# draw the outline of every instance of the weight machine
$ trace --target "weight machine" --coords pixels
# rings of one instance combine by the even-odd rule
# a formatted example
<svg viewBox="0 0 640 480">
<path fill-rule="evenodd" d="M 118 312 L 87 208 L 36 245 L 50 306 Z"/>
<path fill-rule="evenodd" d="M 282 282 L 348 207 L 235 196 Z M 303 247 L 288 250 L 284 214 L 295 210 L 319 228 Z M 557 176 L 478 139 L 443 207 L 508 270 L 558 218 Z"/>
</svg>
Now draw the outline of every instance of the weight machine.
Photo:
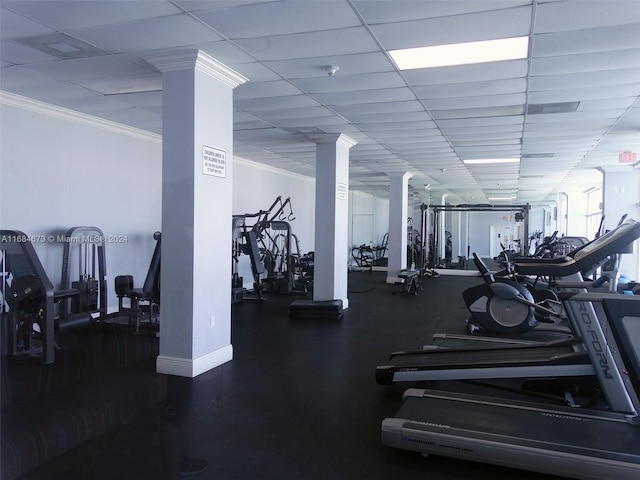
<svg viewBox="0 0 640 480">
<path fill-rule="evenodd" d="M 103 237 L 100 231 L 100 242 L 96 242 L 96 249 L 89 248 L 89 251 L 95 251 L 99 267 L 100 281 L 94 281 L 96 270 L 89 276 L 88 259 L 86 265 L 86 276 L 73 283 L 69 289 L 69 254 L 74 235 L 84 231 L 71 229 L 63 240 L 65 244 L 64 255 L 66 268 L 63 268 L 63 281 L 61 290 L 55 290 L 40 261 L 31 242 L 31 237 L 18 230 L 0 230 L 0 272 L 2 276 L 0 314 L 2 329 L 2 351 L 11 358 L 26 360 L 36 360 L 44 364 L 54 363 L 56 346 L 55 335 L 83 329 L 90 326 L 94 320 L 92 313 L 100 312 L 103 304 L 106 312 L 106 289 L 103 281 L 106 277 L 105 269 Z M 67 303 L 71 301 L 70 310 Z M 100 230 L 92 230 L 95 234 Z M 87 227 L 75 227 L 81 229 Z"/>
<path fill-rule="evenodd" d="M 71 312 L 77 312 L 98 313 L 98 319 L 107 315 L 107 293 L 105 247 L 105 235 L 99 228 L 91 226 L 77 226 L 71 228 L 67 231 L 63 240 L 63 259 L 60 288 L 63 290 L 72 288 L 80 292 L 71 298 Z M 78 258 L 76 266 L 78 274 L 76 280 L 71 280 L 71 272 L 75 262 L 74 257 Z M 60 307 L 60 316 L 66 316 L 68 306 L 65 301 Z"/>
<path fill-rule="evenodd" d="M 465 260 L 470 258 L 469 219 L 468 214 L 472 212 L 508 212 L 513 214 L 516 223 L 521 223 L 523 231 L 521 235 L 520 254 L 524 255 L 528 251 L 529 229 L 530 204 L 498 206 L 486 204 L 438 205 L 431 205 L 421 204 L 421 221 L 422 253 L 421 262 L 424 269 L 428 266 L 433 268 L 442 264 L 441 248 L 444 243 L 444 226 L 440 215 L 450 212 L 467 212 L 467 246 Z"/>
<path fill-rule="evenodd" d="M 233 242 L 232 251 L 233 258 L 232 267 L 232 300 L 250 299 L 265 300 L 263 294 L 265 290 L 276 293 L 289 293 L 296 290 L 307 292 L 312 288 L 313 254 L 301 255 L 298 238 L 292 233 L 290 222 L 295 220 L 290 198 L 283 200 L 279 195 L 268 209 L 249 214 L 234 215 L 232 219 Z M 238 272 L 241 255 L 249 256 L 253 278 L 253 298 L 245 296 L 246 290 L 243 286 L 243 279 Z"/>
</svg>

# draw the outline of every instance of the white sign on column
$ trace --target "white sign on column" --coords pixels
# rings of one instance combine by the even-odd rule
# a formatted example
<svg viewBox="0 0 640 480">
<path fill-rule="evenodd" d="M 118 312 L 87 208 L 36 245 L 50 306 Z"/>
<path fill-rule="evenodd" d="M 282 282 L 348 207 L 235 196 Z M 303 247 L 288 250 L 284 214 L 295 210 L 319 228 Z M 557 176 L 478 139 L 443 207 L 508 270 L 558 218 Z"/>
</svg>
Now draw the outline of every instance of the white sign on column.
<svg viewBox="0 0 640 480">
<path fill-rule="evenodd" d="M 203 171 L 203 174 L 224 178 L 226 177 L 226 155 L 225 151 L 204 145 L 202 149 Z"/>
</svg>

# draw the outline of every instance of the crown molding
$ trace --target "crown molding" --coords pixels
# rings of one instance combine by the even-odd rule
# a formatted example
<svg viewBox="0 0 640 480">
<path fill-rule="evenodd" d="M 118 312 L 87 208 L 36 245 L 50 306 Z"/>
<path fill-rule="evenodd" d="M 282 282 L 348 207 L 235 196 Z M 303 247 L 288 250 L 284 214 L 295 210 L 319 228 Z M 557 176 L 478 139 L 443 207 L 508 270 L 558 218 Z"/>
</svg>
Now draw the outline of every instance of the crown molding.
<svg viewBox="0 0 640 480">
<path fill-rule="evenodd" d="M 247 78 L 236 72 L 204 52 L 199 50 L 186 51 L 145 57 L 143 59 L 163 73 L 177 70 L 196 69 L 220 81 L 230 87 L 234 88 L 247 82 Z"/>
<path fill-rule="evenodd" d="M 162 141 L 162 136 L 157 134 L 93 116 L 25 97 L 8 92 L 0 90 L 0 104 L 21 109 L 67 121 L 78 123 L 87 126 L 119 134 L 159 143 Z"/>
<path fill-rule="evenodd" d="M 347 148 L 351 148 L 359 142 L 344 134 L 340 133 L 326 133 L 328 134 L 316 135 L 311 135 L 310 139 L 316 143 L 334 143 L 341 144 L 347 147 Z"/>
</svg>

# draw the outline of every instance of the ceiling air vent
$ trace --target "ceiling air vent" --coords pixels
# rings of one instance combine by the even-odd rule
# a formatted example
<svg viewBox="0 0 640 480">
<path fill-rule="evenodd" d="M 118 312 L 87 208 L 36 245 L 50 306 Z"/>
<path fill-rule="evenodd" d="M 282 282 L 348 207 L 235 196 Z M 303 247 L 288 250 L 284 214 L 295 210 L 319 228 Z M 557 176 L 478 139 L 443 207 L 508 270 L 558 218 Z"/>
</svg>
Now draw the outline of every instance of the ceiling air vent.
<svg viewBox="0 0 640 480">
<path fill-rule="evenodd" d="M 554 156 L 556 154 L 552 153 L 531 153 L 529 154 L 524 154 L 523 153 L 522 158 L 532 159 L 539 158 L 550 158 Z"/>
<path fill-rule="evenodd" d="M 62 33 L 41 35 L 16 39 L 14 41 L 39 51 L 53 56 L 63 60 L 85 58 L 108 55 L 109 53 L 85 42 Z"/>
<path fill-rule="evenodd" d="M 544 104 L 529 104 L 527 108 L 527 114 L 531 115 L 540 114 L 545 114 L 564 113 L 575 112 L 579 106 L 580 102 L 577 101 L 575 102 L 550 103 Z"/>
</svg>

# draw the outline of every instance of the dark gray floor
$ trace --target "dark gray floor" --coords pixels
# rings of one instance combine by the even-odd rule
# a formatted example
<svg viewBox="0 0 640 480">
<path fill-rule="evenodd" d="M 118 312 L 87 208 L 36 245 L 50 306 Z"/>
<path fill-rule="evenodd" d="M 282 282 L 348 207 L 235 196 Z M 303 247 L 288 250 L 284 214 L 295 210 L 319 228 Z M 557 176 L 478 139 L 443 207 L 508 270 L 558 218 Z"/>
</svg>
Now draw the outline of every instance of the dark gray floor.
<svg viewBox="0 0 640 480">
<path fill-rule="evenodd" d="M 435 332 L 463 333 L 466 311 L 461 295 L 463 288 L 479 283 L 479 278 L 442 276 L 438 278 L 426 278 L 419 296 L 391 294 L 398 287 L 385 284 L 385 273 L 355 272 L 349 278 L 349 307 L 341 321 L 289 320 L 288 305 L 296 296 L 270 296 L 266 303 L 238 303 L 233 306 L 232 325 L 233 361 L 190 381 L 190 396 L 182 427 L 185 450 L 192 456 L 206 459 L 210 465 L 196 479 L 392 479 L 466 479 L 471 478 L 518 479 L 551 478 L 532 473 L 438 457 L 423 458 L 418 454 L 387 448 L 380 443 L 380 424 L 385 417 L 392 416 L 402 403 L 401 395 L 407 385 L 387 387 L 378 385 L 374 379 L 375 366 L 384 363 L 391 351 L 423 347 Z M 90 479 L 144 480 L 161 478 L 163 436 L 158 433 L 159 425 L 153 416 L 126 429 L 93 459 Z M 76 478 L 77 472 L 69 471 L 64 478 Z M 168 448 L 179 448 L 179 441 Z"/>
</svg>

